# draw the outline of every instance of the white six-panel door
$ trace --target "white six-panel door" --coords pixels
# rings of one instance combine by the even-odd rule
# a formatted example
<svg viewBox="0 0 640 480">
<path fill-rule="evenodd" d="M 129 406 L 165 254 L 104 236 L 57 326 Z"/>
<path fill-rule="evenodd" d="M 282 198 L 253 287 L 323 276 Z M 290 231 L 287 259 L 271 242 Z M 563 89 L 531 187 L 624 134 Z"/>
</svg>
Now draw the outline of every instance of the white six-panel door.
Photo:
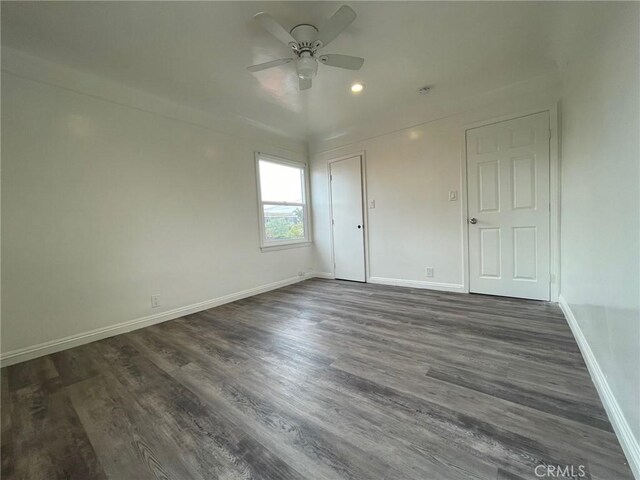
<svg viewBox="0 0 640 480">
<path fill-rule="evenodd" d="M 466 134 L 469 235 L 469 276 L 471 292 L 533 299 L 550 300 L 549 280 L 550 218 L 549 207 L 549 112 L 535 114 L 468 130 Z"/>
<path fill-rule="evenodd" d="M 333 248 L 335 268 L 335 278 L 356 281 L 365 282 L 365 259 L 362 186 L 361 157 L 356 156 L 330 163 L 331 206 L 333 237 Z"/>
</svg>

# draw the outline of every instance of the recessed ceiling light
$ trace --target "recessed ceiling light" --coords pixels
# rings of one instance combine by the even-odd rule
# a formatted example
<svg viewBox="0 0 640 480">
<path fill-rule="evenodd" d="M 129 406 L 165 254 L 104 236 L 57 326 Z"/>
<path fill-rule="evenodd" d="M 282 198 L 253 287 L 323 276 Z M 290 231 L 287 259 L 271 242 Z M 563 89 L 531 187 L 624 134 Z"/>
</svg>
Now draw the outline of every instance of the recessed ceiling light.
<svg viewBox="0 0 640 480">
<path fill-rule="evenodd" d="M 363 83 L 355 83 L 351 85 L 351 92 L 356 94 L 361 92 L 364 90 L 365 86 Z"/>
</svg>

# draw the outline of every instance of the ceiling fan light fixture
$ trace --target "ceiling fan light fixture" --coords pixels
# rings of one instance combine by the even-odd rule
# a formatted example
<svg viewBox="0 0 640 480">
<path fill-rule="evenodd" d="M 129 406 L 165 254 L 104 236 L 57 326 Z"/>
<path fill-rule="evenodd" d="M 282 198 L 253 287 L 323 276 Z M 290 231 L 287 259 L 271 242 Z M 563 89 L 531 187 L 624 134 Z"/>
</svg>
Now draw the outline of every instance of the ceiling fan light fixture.
<svg viewBox="0 0 640 480">
<path fill-rule="evenodd" d="M 316 75 L 318 67 L 317 61 L 313 57 L 309 56 L 301 56 L 297 61 L 296 68 L 299 79 L 312 79 Z"/>
</svg>

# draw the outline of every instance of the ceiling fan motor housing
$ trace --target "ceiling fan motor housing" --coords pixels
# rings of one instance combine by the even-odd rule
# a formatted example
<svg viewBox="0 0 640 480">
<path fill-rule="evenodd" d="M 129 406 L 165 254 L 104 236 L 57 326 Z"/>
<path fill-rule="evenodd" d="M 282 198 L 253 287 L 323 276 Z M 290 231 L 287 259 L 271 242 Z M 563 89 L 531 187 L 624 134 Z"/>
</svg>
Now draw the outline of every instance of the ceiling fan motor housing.
<svg viewBox="0 0 640 480">
<path fill-rule="evenodd" d="M 318 66 L 314 55 L 317 48 L 316 41 L 318 30 L 315 26 L 308 24 L 301 24 L 294 27 L 290 32 L 292 36 L 299 44 L 293 48 L 298 57 L 296 65 L 297 74 L 300 79 L 312 79 L 317 73 Z"/>
<path fill-rule="evenodd" d="M 315 44 L 318 32 L 318 30 L 315 26 L 308 24 L 301 24 L 292 28 L 290 32 L 291 36 L 298 42 L 300 50 L 314 50 L 318 47 Z"/>
</svg>

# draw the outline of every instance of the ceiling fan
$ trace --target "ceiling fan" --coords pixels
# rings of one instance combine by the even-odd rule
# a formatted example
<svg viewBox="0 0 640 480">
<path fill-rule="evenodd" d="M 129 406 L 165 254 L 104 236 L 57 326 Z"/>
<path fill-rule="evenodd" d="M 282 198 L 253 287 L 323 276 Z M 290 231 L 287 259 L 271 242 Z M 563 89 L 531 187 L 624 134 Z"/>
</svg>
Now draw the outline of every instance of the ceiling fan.
<svg viewBox="0 0 640 480">
<path fill-rule="evenodd" d="M 363 58 L 353 56 L 336 54 L 320 54 L 319 50 L 326 46 L 332 41 L 355 20 L 356 14 L 349 6 L 343 5 L 319 28 L 309 24 L 300 24 L 294 27 L 288 32 L 271 16 L 265 12 L 257 13 L 254 17 L 266 30 L 279 40 L 288 45 L 292 50 L 294 57 L 275 60 L 248 67 L 248 71 L 255 72 L 295 62 L 297 74 L 299 78 L 299 89 L 304 90 L 310 88 L 318 68 L 318 61 L 329 66 L 353 70 L 359 70 L 365 62 Z"/>
</svg>

